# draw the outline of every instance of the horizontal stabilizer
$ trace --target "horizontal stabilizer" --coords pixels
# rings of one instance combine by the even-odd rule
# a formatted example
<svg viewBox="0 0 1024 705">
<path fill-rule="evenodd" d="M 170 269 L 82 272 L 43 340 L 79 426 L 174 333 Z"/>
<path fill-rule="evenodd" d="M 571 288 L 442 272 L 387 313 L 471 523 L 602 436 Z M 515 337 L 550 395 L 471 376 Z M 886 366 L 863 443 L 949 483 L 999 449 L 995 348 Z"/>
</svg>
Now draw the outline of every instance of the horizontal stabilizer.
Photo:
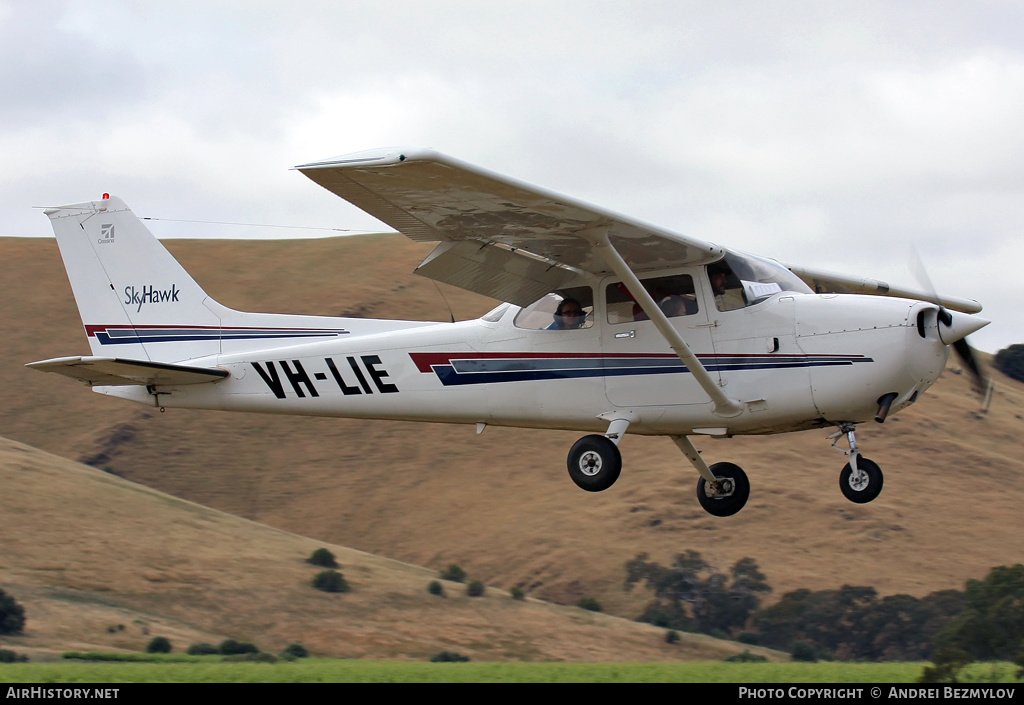
<svg viewBox="0 0 1024 705">
<path fill-rule="evenodd" d="M 106 357 L 80 356 L 59 358 L 29 363 L 25 365 L 34 369 L 61 374 L 78 380 L 90 386 L 118 386 L 122 385 L 155 386 L 168 386 L 187 385 L 214 382 L 227 377 L 229 372 L 219 368 L 209 368 Z"/>
</svg>

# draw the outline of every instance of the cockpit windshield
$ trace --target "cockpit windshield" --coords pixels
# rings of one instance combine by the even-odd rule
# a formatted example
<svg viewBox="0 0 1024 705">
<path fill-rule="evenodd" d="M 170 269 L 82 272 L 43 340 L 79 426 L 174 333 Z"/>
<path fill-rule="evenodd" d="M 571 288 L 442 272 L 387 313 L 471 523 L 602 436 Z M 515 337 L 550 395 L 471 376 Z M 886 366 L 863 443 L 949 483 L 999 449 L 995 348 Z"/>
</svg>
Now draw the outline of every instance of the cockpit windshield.
<svg viewBox="0 0 1024 705">
<path fill-rule="evenodd" d="M 813 292 L 800 278 L 775 261 L 750 255 L 737 253 L 729 253 L 723 259 L 706 266 L 717 306 L 720 311 L 726 311 L 753 305 L 783 291 L 809 294 Z"/>
</svg>

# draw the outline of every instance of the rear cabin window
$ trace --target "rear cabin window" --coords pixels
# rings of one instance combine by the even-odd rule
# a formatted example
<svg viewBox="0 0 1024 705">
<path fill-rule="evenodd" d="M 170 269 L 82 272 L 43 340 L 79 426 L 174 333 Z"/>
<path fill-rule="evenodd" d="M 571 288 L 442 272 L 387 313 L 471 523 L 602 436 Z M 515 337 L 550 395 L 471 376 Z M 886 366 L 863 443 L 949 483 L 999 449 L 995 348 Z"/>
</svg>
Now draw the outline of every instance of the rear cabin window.
<svg viewBox="0 0 1024 705">
<path fill-rule="evenodd" d="M 699 310 L 693 279 L 690 275 L 681 274 L 668 276 L 651 278 L 640 280 L 644 287 L 665 315 L 669 318 L 696 314 Z M 647 315 L 621 282 L 615 282 L 606 287 L 607 316 L 608 322 L 613 324 L 649 320 Z"/>
</svg>

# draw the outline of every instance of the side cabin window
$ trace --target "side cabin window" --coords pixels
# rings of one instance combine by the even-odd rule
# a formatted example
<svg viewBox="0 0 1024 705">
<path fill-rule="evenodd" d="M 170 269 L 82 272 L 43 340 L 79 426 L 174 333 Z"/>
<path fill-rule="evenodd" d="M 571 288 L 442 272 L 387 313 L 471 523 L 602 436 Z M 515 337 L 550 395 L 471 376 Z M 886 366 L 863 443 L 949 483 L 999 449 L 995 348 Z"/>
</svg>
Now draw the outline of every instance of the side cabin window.
<svg viewBox="0 0 1024 705">
<path fill-rule="evenodd" d="M 707 266 L 707 273 L 716 307 L 719 311 L 730 311 L 757 304 L 781 292 L 812 293 L 809 287 L 785 267 L 773 261 L 748 255 L 730 254 L 724 258 Z"/>
<path fill-rule="evenodd" d="M 593 290 L 589 287 L 575 287 L 549 293 L 529 306 L 520 310 L 514 320 L 514 325 L 520 329 L 563 331 L 589 328 L 593 326 L 594 304 Z"/>
<path fill-rule="evenodd" d="M 643 279 L 641 282 L 648 293 L 668 318 L 698 314 L 699 309 L 692 276 L 684 274 Z M 634 299 L 622 282 L 615 282 L 606 286 L 607 315 L 609 323 L 621 323 L 648 320 L 648 315 Z"/>
</svg>

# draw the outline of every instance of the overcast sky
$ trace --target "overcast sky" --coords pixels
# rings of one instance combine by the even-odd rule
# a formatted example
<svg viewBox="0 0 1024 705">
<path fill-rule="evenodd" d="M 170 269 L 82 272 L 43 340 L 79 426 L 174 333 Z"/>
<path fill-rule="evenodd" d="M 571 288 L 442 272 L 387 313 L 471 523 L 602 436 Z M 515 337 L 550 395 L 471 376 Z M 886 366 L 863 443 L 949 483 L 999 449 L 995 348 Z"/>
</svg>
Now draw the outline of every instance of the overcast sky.
<svg viewBox="0 0 1024 705">
<path fill-rule="evenodd" d="M 786 261 L 915 286 L 910 257 L 916 247 L 940 292 L 979 299 L 994 324 L 970 337 L 973 345 L 991 352 L 1024 339 L 1024 311 L 1016 285 L 1024 242 L 1024 3 L 1007 1 L 649 2 L 472 1 L 184 2 L 0 0 L 0 236 L 51 236 L 47 219 L 34 208 L 117 194 L 141 216 L 166 219 L 151 224 L 158 237 L 266 237 L 323 235 L 322 231 L 175 223 L 169 219 L 257 223 L 376 231 L 388 229 L 291 170 L 290 166 L 376 146 L 420 145 L 676 231 Z"/>
</svg>

